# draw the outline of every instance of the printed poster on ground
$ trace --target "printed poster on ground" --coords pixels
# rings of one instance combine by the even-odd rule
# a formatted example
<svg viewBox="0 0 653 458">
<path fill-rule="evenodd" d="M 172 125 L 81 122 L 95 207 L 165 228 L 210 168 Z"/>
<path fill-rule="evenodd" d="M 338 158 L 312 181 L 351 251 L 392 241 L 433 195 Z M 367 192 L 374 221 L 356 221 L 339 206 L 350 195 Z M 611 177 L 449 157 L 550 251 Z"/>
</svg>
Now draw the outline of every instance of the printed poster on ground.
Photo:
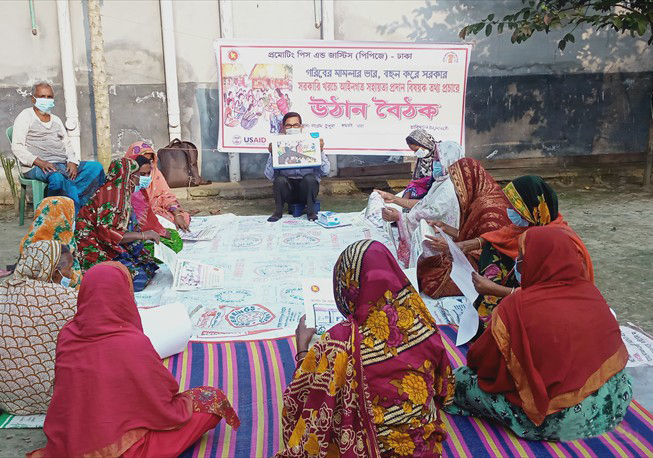
<svg viewBox="0 0 653 458">
<path fill-rule="evenodd" d="M 319 133 L 324 140 L 326 154 L 403 155 L 412 154 L 406 145 L 405 138 L 410 131 L 418 128 L 425 129 L 438 140 L 454 140 L 464 145 L 464 119 L 466 86 L 471 46 L 462 44 L 322 41 L 250 41 L 223 39 L 215 42 L 218 71 L 220 120 L 218 150 L 222 152 L 265 153 L 272 138 L 280 132 L 282 117 L 290 111 L 302 114 L 305 133 Z"/>
</svg>

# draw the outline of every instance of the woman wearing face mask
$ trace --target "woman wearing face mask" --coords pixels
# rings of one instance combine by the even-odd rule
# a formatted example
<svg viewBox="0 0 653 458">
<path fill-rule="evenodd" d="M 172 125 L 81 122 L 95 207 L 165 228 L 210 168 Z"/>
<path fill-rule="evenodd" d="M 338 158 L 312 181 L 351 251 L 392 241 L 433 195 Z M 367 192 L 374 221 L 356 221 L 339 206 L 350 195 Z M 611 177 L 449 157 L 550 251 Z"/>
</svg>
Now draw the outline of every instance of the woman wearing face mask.
<svg viewBox="0 0 653 458">
<path fill-rule="evenodd" d="M 42 414 L 46 412 L 51 398 L 54 375 L 54 365 L 57 336 L 63 325 L 75 315 L 77 291 L 67 286 L 72 276 L 73 257 L 67 246 L 53 240 L 39 240 L 26 246 L 16 267 L 13 277 L 0 286 L 0 410 L 17 415 Z"/>
<path fill-rule="evenodd" d="M 42 240 L 51 240 L 60 242 L 68 247 L 74 258 L 76 251 L 76 241 L 74 235 L 75 213 L 75 206 L 73 201 L 66 197 L 48 197 L 44 199 L 36 210 L 34 219 L 27 234 L 22 238 L 19 249 L 21 257 L 27 247 L 36 242 Z M 81 281 L 81 271 L 78 260 L 75 258 L 72 268 L 70 287 L 78 288 Z"/>
<path fill-rule="evenodd" d="M 613 429 L 623 420 L 632 398 L 631 378 L 625 369 L 629 354 L 622 340 L 619 326 L 603 297 L 587 276 L 586 258 L 581 254 L 577 243 L 563 226 L 552 227 L 536 227 L 522 234 L 519 240 L 519 254 L 517 270 L 522 276 L 522 289 L 506 298 L 495 311 L 486 332 L 472 345 L 467 354 L 467 365 L 456 370 L 455 405 L 445 408 L 449 413 L 486 417 L 510 428 L 517 435 L 529 440 L 571 441 L 600 435 Z"/>
<path fill-rule="evenodd" d="M 142 232 L 153 231 L 161 236 L 161 242 L 177 253 L 183 249 L 183 241 L 177 230 L 164 228 L 157 217 L 158 214 L 175 223 L 177 227 L 187 229 L 191 216 L 180 208 L 176 198 L 171 192 L 162 174 L 156 167 L 156 156 L 152 148 L 144 142 L 136 142 L 130 146 L 125 157 L 135 160 L 141 166 L 149 164 L 152 168 L 149 175 L 140 175 L 140 185 L 142 189 L 133 193 L 131 199 L 132 211 L 138 223 L 138 229 Z M 153 243 L 149 240 L 144 246 L 153 255 Z M 163 192 L 165 187 L 168 192 Z"/>
<path fill-rule="evenodd" d="M 158 159 L 151 145 L 145 142 L 140 141 L 131 144 L 124 156 L 130 159 L 136 159 L 140 156 L 150 159 L 152 170 L 149 183 L 145 181 L 143 190 L 133 194 L 132 199 L 133 209 L 143 230 L 153 229 L 163 235 L 158 228 L 148 226 L 147 220 L 152 222 L 148 207 L 154 213 L 174 223 L 177 229 L 187 232 L 191 219 L 190 214 L 181 207 L 177 198 L 171 191 L 164 176 L 157 166 Z"/>
<path fill-rule="evenodd" d="M 140 231 L 136 217 L 132 211 L 131 198 L 132 194 L 145 188 L 146 180 L 141 181 L 141 177 L 149 177 L 152 170 L 151 164 L 145 158 L 134 160 L 123 158 L 113 161 L 110 165 L 106 183 L 96 193 L 89 203 L 81 209 L 77 219 L 76 232 L 78 247 L 77 257 L 84 272 L 100 262 L 113 260 L 120 262 L 128 268 L 132 275 L 135 291 L 142 291 L 151 279 L 158 267 L 154 260 L 144 248 L 144 242 L 148 240 L 158 244 L 162 236 L 153 230 Z"/>
<path fill-rule="evenodd" d="M 422 129 L 418 129 L 411 132 L 406 138 L 406 142 L 409 147 L 415 154 L 417 160 L 413 174 L 412 180 L 403 193 L 401 198 L 385 192 L 376 190 L 383 197 L 386 202 L 395 204 L 408 209 L 412 208 L 416 203 L 415 199 L 420 199 L 426 195 L 432 183 L 432 178 L 445 176 L 447 166 L 442 164 L 440 161 L 439 153 L 441 144 L 437 142 L 429 133 Z M 457 143 L 452 142 L 451 148 L 456 148 Z"/>
<path fill-rule="evenodd" d="M 507 209 L 507 215 L 511 221 L 510 225 L 494 231 L 485 233 L 476 238 L 458 243 L 464 253 L 481 249 L 482 253 L 479 262 L 478 274 L 473 275 L 474 285 L 480 296 L 475 305 L 483 324 L 488 325 L 492 311 L 503 298 L 515 292 L 520 285 L 518 274 L 513 267 L 518 253 L 518 237 L 534 226 L 558 226 L 568 233 L 582 254 L 588 280 L 593 281 L 594 276 L 590 255 L 580 238 L 567 224 L 558 210 L 558 202 L 557 193 L 539 176 L 523 176 L 512 181 L 503 190 L 512 207 Z"/>
<path fill-rule="evenodd" d="M 382 218 L 388 222 L 396 222 L 399 230 L 398 258 L 408 267 L 415 267 L 417 262 L 415 254 L 415 247 L 422 242 L 412 238 L 421 220 L 441 221 L 457 230 L 460 223 L 461 212 L 456 185 L 452 171 L 464 156 L 463 148 L 456 142 L 441 142 L 439 146 L 439 161 L 437 162 L 428 192 L 422 199 L 411 199 L 399 198 L 388 193 L 380 192 L 385 201 L 395 203 L 411 210 L 403 213 L 394 208 L 387 207 L 382 210 Z"/>
<path fill-rule="evenodd" d="M 473 239 L 485 233 L 510 225 L 506 210 L 510 205 L 501 188 L 477 160 L 470 158 L 463 158 L 450 167 L 449 171 L 455 192 L 454 197 L 458 211 L 459 225 L 455 226 L 445 220 L 430 221 L 430 225 L 438 227 L 455 241 Z M 451 279 L 452 258 L 443 254 L 448 252 L 448 246 L 441 236 L 433 237 L 427 236 L 430 240 L 429 244 L 438 255 L 416 259 L 418 281 L 422 292 L 434 298 L 462 295 L 460 290 Z M 478 249 L 467 252 L 467 256 L 472 265 L 477 265 L 482 251 Z M 411 242 L 412 253 L 418 253 L 423 241 L 416 235 Z"/>
</svg>

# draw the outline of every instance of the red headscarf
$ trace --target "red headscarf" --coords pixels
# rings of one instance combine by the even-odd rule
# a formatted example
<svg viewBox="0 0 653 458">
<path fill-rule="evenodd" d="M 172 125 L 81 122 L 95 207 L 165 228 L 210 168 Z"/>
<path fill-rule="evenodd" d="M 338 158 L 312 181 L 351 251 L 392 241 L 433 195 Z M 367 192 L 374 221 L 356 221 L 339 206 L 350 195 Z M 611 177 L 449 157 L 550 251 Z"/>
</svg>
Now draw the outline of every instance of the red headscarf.
<svg viewBox="0 0 653 458">
<path fill-rule="evenodd" d="M 77 315 L 60 331 L 56 353 L 54 394 L 46 417 L 44 430 L 48 440 L 46 447 L 31 453 L 32 457 L 120 456 L 150 430 L 172 430 L 180 427 L 190 420 L 192 413 L 192 400 L 185 394 L 179 394 L 179 385 L 164 366 L 149 340 L 143 333 L 140 317 L 133 296 L 131 276 L 122 263 L 106 262 L 91 268 L 84 276 L 78 299 Z"/>
<path fill-rule="evenodd" d="M 521 407 L 535 425 L 541 425 L 546 416 L 577 404 L 597 390 L 610 378 L 625 367 L 628 357 L 618 324 L 604 299 L 593 283 L 587 280 L 583 260 L 568 233 L 560 228 L 543 226 L 529 229 L 523 237 L 522 289 L 504 299 L 493 314 L 491 324 L 476 343 L 472 345 L 467 355 L 468 366 L 477 371 L 480 389 L 492 393 L 503 393 L 511 403 Z"/>
<path fill-rule="evenodd" d="M 387 454 L 398 454 L 404 456 L 439 456 L 446 432 L 437 409 L 453 397 L 452 371 L 444 346 L 430 313 L 388 249 L 380 243 L 366 240 L 353 243 L 341 255 L 334 270 L 334 293 L 339 310 L 347 319 L 329 330 L 309 351 L 284 394 L 284 405 L 282 416 L 285 447 L 277 456 L 303 456 L 307 453 L 311 455 L 352 457 L 363 456 L 371 458 Z"/>
</svg>

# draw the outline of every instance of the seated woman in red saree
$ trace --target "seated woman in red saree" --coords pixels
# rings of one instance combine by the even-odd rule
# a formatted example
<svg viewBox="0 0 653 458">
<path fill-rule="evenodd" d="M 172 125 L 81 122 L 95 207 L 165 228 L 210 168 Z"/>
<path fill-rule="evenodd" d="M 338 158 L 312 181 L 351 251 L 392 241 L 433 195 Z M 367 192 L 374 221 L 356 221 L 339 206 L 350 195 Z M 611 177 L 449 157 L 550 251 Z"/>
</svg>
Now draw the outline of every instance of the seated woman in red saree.
<svg viewBox="0 0 653 458">
<path fill-rule="evenodd" d="M 179 393 L 179 385 L 164 366 L 149 340 L 143 333 L 140 317 L 134 300 L 131 276 L 126 267 L 116 262 L 106 262 L 91 268 L 84 276 L 78 298 L 77 312 L 73 319 L 64 326 L 59 335 L 56 349 L 54 393 L 46 417 L 44 429 L 47 439 L 46 446 L 27 455 L 34 458 L 41 457 L 176 457 L 208 431 L 214 428 L 223 417 L 235 429 L 240 421 L 222 392 L 212 387 L 202 387 Z"/>
<path fill-rule="evenodd" d="M 480 295 L 475 304 L 484 328 L 490 320 L 492 311 L 503 298 L 515 292 L 519 286 L 519 282 L 515 274 L 514 267 L 519 236 L 534 227 L 541 226 L 559 227 L 566 231 L 575 243 L 584 260 L 587 278 L 593 281 L 593 269 L 590 255 L 580 238 L 567 224 L 558 210 L 558 198 L 556 193 L 540 176 L 523 176 L 512 181 L 503 190 L 510 203 L 507 213 L 511 223 L 499 229 L 481 234 L 478 238 L 464 241 L 458 244 L 464 252 L 482 249 L 478 265 L 478 274 L 474 274 L 473 282 Z"/>
<path fill-rule="evenodd" d="M 293 380 L 284 393 L 282 419 L 285 445 L 279 453 L 279 457 L 312 456 L 339 456 L 372 458 L 383 456 L 440 456 L 447 434 L 438 410 L 453 396 L 452 371 L 444 346 L 433 319 L 416 290 L 412 286 L 388 249 L 379 242 L 366 240 L 354 243 L 342 253 L 334 269 L 334 292 L 337 305 L 346 320 L 327 331 L 311 349 L 307 349 L 310 338 L 298 338 L 298 363 Z"/>
<path fill-rule="evenodd" d="M 465 240 L 473 239 L 485 233 L 510 225 L 506 211 L 509 206 L 509 202 L 499 186 L 476 159 L 469 158 L 463 158 L 454 163 L 449 169 L 449 175 L 453 184 L 460 209 L 460 225 L 458 230 L 441 222 L 434 223 L 455 240 Z M 431 297 L 436 298 L 446 296 L 462 295 L 460 291 L 450 278 L 452 263 L 446 243 L 439 237 L 432 241 L 432 248 L 444 254 L 420 259 L 417 263 L 417 273 L 420 290 Z M 468 257 L 473 266 L 477 264 L 481 253 L 477 241 L 476 249 L 467 251 Z"/>
<path fill-rule="evenodd" d="M 119 261 L 130 270 L 133 280 L 133 286 L 136 291 L 143 291 L 159 267 L 145 248 L 145 241 L 160 242 L 161 236 L 153 230 L 142 231 L 132 211 L 131 196 L 141 185 L 141 178 L 147 178 L 151 172 L 151 165 L 143 156 L 139 160 L 121 159 L 114 160 L 110 165 L 105 183 L 79 212 L 76 223 L 75 234 L 78 249 L 76 255 L 83 273 L 103 261 Z"/>
<path fill-rule="evenodd" d="M 522 278 L 522 289 L 504 299 L 494 312 L 487 329 L 468 351 L 467 365 L 456 370 L 455 405 L 445 409 L 452 414 L 484 416 L 508 426 L 519 436 L 532 440 L 575 440 L 599 435 L 613 429 L 622 421 L 632 397 L 631 379 L 625 369 L 629 354 L 622 340 L 619 326 L 604 298 L 587 276 L 585 260 L 568 231 L 554 226 L 532 228 L 520 237 L 518 268 Z"/>
</svg>

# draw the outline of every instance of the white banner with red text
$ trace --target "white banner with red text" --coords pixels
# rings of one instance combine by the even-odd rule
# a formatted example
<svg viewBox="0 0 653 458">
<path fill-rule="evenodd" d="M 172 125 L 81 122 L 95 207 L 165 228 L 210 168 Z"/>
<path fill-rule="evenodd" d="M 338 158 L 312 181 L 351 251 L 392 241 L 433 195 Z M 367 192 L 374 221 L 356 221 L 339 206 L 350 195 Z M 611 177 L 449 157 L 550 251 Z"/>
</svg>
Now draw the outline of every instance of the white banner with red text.
<svg viewBox="0 0 653 458">
<path fill-rule="evenodd" d="M 402 155 L 411 154 L 404 139 L 414 129 L 423 128 L 438 141 L 451 140 L 464 144 L 465 97 L 471 46 L 459 44 L 322 41 L 268 41 L 216 40 L 215 46 L 218 68 L 219 90 L 219 125 L 218 150 L 222 152 L 265 153 L 272 137 L 280 132 L 282 117 L 290 111 L 301 115 L 305 133 L 318 132 L 325 143 L 325 152 L 331 154 Z"/>
</svg>

